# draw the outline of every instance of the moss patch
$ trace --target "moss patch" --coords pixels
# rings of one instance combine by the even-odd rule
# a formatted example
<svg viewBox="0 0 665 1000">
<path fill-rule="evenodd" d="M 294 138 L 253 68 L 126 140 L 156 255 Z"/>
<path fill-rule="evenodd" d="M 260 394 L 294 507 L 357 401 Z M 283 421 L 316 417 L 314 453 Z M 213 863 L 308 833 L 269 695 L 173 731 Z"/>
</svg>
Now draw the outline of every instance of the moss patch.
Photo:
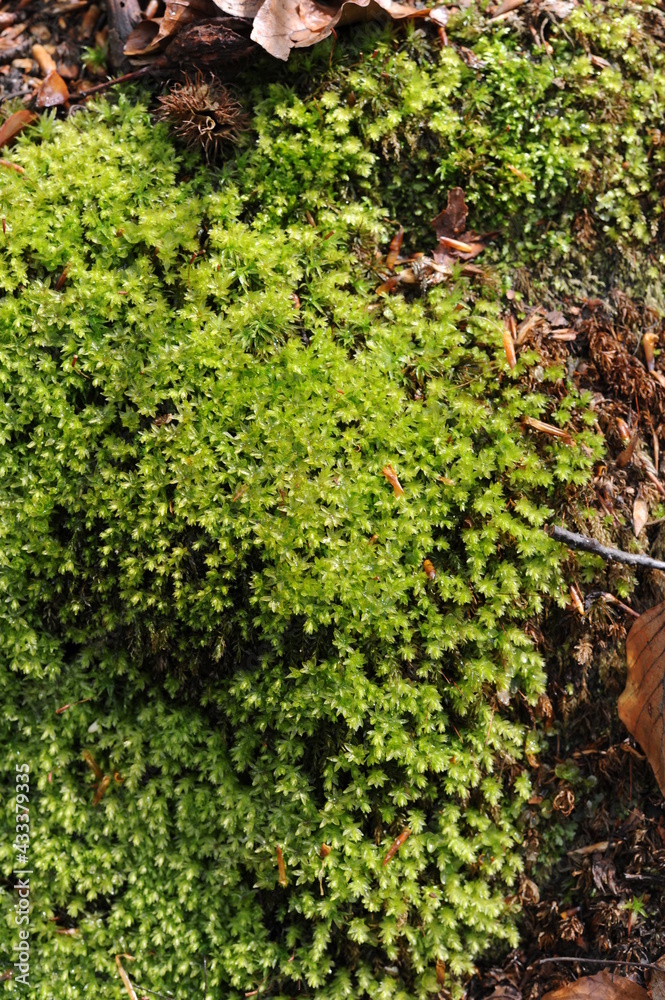
<svg viewBox="0 0 665 1000">
<path fill-rule="evenodd" d="M 499 302 L 460 281 L 433 289 L 425 299 L 376 299 L 372 254 L 400 220 L 417 246 L 450 185 L 465 185 L 477 225 L 500 226 L 499 274 L 537 254 L 543 267 L 577 265 L 569 242 L 578 206 L 606 226 L 604 247 L 648 247 L 656 207 L 601 165 L 624 156 L 625 126 L 600 156 L 582 126 L 602 141 L 601 103 L 614 77 L 592 78 L 582 38 L 616 49 L 627 74 L 639 21 L 623 12 L 606 34 L 583 9 L 555 41 L 555 65 L 503 29 L 479 36 L 471 13 L 457 29 L 485 65 L 473 69 L 452 49 L 439 53 L 416 31 L 400 41 L 369 29 L 348 42 L 328 75 L 326 50 L 302 54 L 255 94 L 254 135 L 217 177 L 173 147 L 165 130 L 125 96 L 60 124 L 47 119 L 11 153 L 26 173 L 2 175 L 0 479 L 4 781 L 20 760 L 31 766 L 32 981 L 37 996 L 117 996 L 114 952 L 135 954 L 131 975 L 149 990 L 200 992 L 205 955 L 209 989 L 223 996 L 271 995 L 416 997 L 437 990 L 437 961 L 459 981 L 490 943 L 516 940 L 512 888 L 521 869 L 519 818 L 530 788 L 524 757 L 534 742 L 519 710 L 543 690 L 543 667 L 523 628 L 548 598 L 563 599 L 557 549 L 539 528 L 568 485 L 584 481 L 600 449 L 589 414 L 561 368 L 542 369 L 527 351 L 511 373 L 502 351 Z M 575 448 L 522 431 L 524 415 L 565 425 L 577 442 Z M 120 775 L 95 808 L 83 751 L 89 750 L 106 773 Z M 656 185 L 659 149 L 643 156 L 635 139 L 635 168 Z M 4 890 L 6 956 L 16 940 L 11 881 Z M 3 863 L 11 869 L 14 801 L 7 799 Z M 523 94 L 544 111 L 529 130 Z M 407 827 L 411 835 L 386 866 L 388 848 Z M 655 69 L 648 113 L 656 115 L 661 91 Z M 382 470 L 391 466 L 404 491 L 397 497 Z M 542 214 L 553 222 L 548 239 L 535 236 Z M 284 855 L 287 885 L 279 884 L 277 844 Z M 566 121 L 561 100 L 580 112 Z"/>
</svg>

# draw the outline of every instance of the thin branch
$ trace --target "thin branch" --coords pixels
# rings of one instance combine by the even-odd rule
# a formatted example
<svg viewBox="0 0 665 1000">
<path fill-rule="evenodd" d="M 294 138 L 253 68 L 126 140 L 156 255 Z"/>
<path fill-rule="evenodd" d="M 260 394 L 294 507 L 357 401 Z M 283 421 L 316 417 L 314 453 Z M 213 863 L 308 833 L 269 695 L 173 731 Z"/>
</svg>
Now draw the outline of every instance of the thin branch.
<svg viewBox="0 0 665 1000">
<path fill-rule="evenodd" d="M 95 94 L 103 92 L 117 85 L 137 79 L 146 75 L 151 71 L 152 67 L 148 65 L 139 69 L 110 80 L 104 82 L 74 95 L 76 99 L 82 98 L 84 99 Z"/>
<path fill-rule="evenodd" d="M 135 983 L 133 983 L 134 988 L 140 993 L 143 994 L 147 993 L 159 997 L 164 999 L 162 1000 L 173 1000 L 173 994 L 162 994 L 144 987 L 142 987 Z"/>
<path fill-rule="evenodd" d="M 598 555 L 607 560 L 654 569 L 665 570 L 665 562 L 651 558 L 642 554 L 635 554 L 603 545 L 594 539 L 567 530 L 556 526 L 547 526 L 547 533 L 556 540 L 564 543 L 571 547 L 585 550 Z"/>
<path fill-rule="evenodd" d="M 537 960 L 536 964 L 554 963 L 563 962 L 593 964 L 605 966 L 609 965 L 614 966 L 628 966 L 632 967 L 650 969 L 661 973 L 665 973 L 665 968 L 653 963 L 625 960 L 596 959 L 580 957 L 550 957 Z"/>
</svg>

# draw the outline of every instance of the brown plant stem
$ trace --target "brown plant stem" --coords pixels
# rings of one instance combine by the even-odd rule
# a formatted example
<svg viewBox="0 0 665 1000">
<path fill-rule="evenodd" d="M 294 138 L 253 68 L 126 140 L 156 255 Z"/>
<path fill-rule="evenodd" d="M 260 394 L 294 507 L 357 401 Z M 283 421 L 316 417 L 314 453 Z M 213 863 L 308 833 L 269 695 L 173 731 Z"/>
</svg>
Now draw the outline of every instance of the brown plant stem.
<svg viewBox="0 0 665 1000">
<path fill-rule="evenodd" d="M 80 92 L 74 97 L 84 99 L 95 94 L 103 92 L 114 86 L 137 79 L 146 75 L 152 70 L 153 66 L 145 66 L 139 69 L 94 86 L 85 91 Z"/>
</svg>

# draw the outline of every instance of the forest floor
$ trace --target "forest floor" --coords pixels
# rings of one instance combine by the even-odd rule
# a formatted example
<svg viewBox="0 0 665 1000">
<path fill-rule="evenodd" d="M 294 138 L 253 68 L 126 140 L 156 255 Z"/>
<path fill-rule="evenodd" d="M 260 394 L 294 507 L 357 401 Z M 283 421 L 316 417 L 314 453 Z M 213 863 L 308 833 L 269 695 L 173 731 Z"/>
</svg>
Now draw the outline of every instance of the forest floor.
<svg viewBox="0 0 665 1000">
<path fill-rule="evenodd" d="M 575 556 L 570 554 L 571 605 L 565 610 L 551 609 L 547 620 L 533 623 L 533 637 L 548 660 L 548 697 L 542 700 L 534 722 L 544 729 L 546 748 L 531 771 L 534 788 L 525 825 L 527 868 L 519 888 L 522 916 L 520 948 L 488 960 L 467 985 L 471 1000 L 534 1000 L 578 976 L 594 974 L 604 961 L 654 962 L 665 950 L 665 808 L 648 763 L 617 717 L 616 702 L 623 688 L 624 641 L 635 616 L 665 598 L 665 573 L 610 566 L 592 582 L 577 576 Z M 665 392 L 662 359 L 651 365 L 642 336 L 648 331 L 664 347 L 662 315 L 656 304 L 608 283 L 594 296 L 544 288 L 542 281 L 528 303 L 529 268 L 515 271 L 513 287 L 525 293 L 524 313 L 517 317 L 516 338 L 540 354 L 543 363 L 563 363 L 580 390 L 589 390 L 606 445 L 606 461 L 597 467 L 592 483 L 569 494 L 566 523 L 587 531 L 592 523 L 609 543 L 662 557 L 665 553 L 661 449 L 665 449 Z M 106 50 L 108 31 L 104 6 L 80 0 L 10 0 L 0 7 L 0 101 L 12 100 L 12 110 L 31 103 L 53 65 L 67 86 L 71 101 L 58 112 L 67 115 L 80 92 L 107 80 Z M 641 435 L 633 456 L 618 462 L 637 427 Z M 576 233 L 583 256 L 585 218 L 578 216 Z M 619 969 L 642 983 L 639 968 Z M 535 6 L 513 14 L 516 23 Z M 509 312 L 515 295 L 507 295 L 506 307 Z"/>
</svg>

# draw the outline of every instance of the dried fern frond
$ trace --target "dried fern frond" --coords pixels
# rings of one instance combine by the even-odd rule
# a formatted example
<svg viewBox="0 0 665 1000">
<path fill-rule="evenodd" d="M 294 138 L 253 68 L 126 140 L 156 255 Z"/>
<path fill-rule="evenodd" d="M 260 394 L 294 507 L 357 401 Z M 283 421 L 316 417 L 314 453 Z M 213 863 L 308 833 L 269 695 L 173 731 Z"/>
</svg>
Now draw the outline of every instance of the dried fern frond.
<svg viewBox="0 0 665 1000">
<path fill-rule="evenodd" d="M 224 144 L 237 141 L 240 135 L 248 126 L 248 118 L 242 106 L 214 76 L 206 79 L 199 73 L 195 81 L 186 76 L 184 84 L 177 84 L 170 93 L 159 98 L 158 118 L 171 124 L 176 135 L 183 139 L 189 148 L 201 147 L 209 163 L 214 161 L 220 153 Z"/>
</svg>

